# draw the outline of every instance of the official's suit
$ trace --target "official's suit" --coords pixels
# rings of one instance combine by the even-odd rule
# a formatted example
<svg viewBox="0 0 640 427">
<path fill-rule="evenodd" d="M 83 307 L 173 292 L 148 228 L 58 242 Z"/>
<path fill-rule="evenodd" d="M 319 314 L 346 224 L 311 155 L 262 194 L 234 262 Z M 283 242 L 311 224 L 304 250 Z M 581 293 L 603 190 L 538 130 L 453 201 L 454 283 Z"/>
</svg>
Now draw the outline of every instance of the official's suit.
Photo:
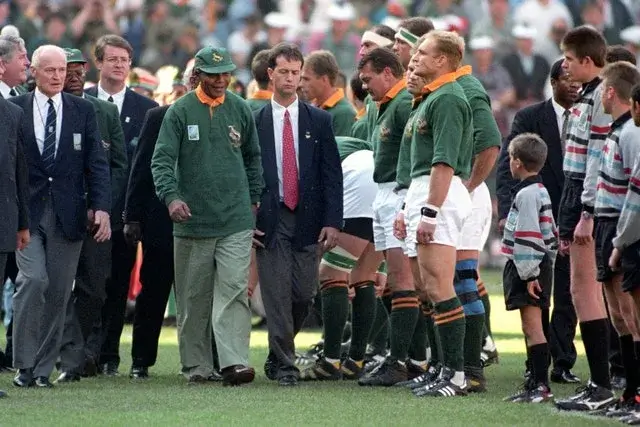
<svg viewBox="0 0 640 427">
<path fill-rule="evenodd" d="M 80 256 L 72 298 L 68 305 L 61 354 L 62 372 L 78 372 L 82 371 L 85 360 L 90 358 L 92 362 L 99 363 L 95 358 L 99 355 L 101 342 L 89 339 L 94 324 L 101 321 L 101 311 L 106 298 L 106 281 L 111 271 L 111 250 L 112 246 L 110 241 L 98 243 L 92 236 L 87 236 L 84 241 Z M 85 99 L 92 103 L 96 114 L 101 144 L 110 166 L 112 204 L 114 199 L 125 190 L 128 167 L 124 136 L 117 107 L 113 104 L 88 95 L 84 95 Z M 121 229 L 122 217 L 112 217 L 112 227 Z"/>
<path fill-rule="evenodd" d="M 512 53 L 505 57 L 502 64 L 509 74 L 513 83 L 516 93 L 517 100 L 520 101 L 531 99 L 539 101 L 545 98 L 544 92 L 550 71 L 550 66 L 544 57 L 537 55 L 533 55 L 533 65 L 531 73 L 527 73 L 524 69 L 520 57 L 517 53 Z"/>
<path fill-rule="evenodd" d="M 299 179 L 297 207 L 293 212 L 282 203 L 283 197 L 280 193 L 275 141 L 272 102 L 255 114 L 261 149 L 265 186 L 258 213 L 256 227 L 265 233 L 264 242 L 265 248 L 256 251 L 261 290 L 266 313 L 269 336 L 269 362 L 274 366 L 276 379 L 291 375 L 298 377 L 298 371 L 294 364 L 294 339 L 308 314 L 314 296 L 317 290 L 318 270 L 318 236 L 323 227 L 341 228 L 343 223 L 342 178 L 342 168 L 333 132 L 331 115 L 298 100 L 298 173 Z"/>
<path fill-rule="evenodd" d="M 537 134 L 544 140 L 548 148 L 548 155 L 544 166 L 540 174 L 551 198 L 553 214 L 557 218 L 564 183 L 563 160 L 563 155 L 559 129 L 555 111 L 551 99 L 523 108 L 515 115 L 510 135 L 504 140 L 498 163 L 497 178 L 497 190 L 499 219 L 506 219 L 512 202 L 511 190 L 517 182 L 512 178 L 509 167 L 508 145 L 517 135 L 529 132 Z M 548 338 L 554 364 L 554 368 L 571 369 L 575 363 L 577 355 L 573 341 L 575 336 L 577 320 L 570 291 L 570 269 L 568 256 L 560 256 L 556 258 L 554 277 L 554 306 L 549 329 Z M 543 322 L 548 320 L 548 316 L 544 316 Z"/>
<path fill-rule="evenodd" d="M 106 292 L 107 296 L 102 312 L 102 321 L 100 326 L 96 324 L 90 340 L 101 342 L 100 363 L 108 363 L 117 368 L 120 362 L 119 351 L 119 343 L 124 325 L 124 318 L 129 287 L 131 273 L 136 257 L 136 249 L 126 244 L 122 230 L 122 223 L 113 231 L 112 240 L 112 263 L 111 276 L 107 282 Z M 134 154 L 136 139 L 139 135 L 146 113 L 150 109 L 158 106 L 157 103 L 127 88 L 120 114 L 120 119 L 125 139 L 129 168 Z M 122 190 L 114 202 L 114 216 L 121 217 L 124 209 L 125 190 Z M 86 91 L 87 95 L 98 97 L 98 87 L 94 86 Z"/>
<path fill-rule="evenodd" d="M 4 272 L 8 253 L 16 251 L 16 237 L 17 231 L 29 228 L 29 216 L 28 203 L 29 199 L 28 172 L 24 151 L 23 134 L 21 123 L 23 119 L 23 113 L 20 108 L 4 99 L 0 99 L 0 120 L 3 124 L 0 128 L 0 204 L 2 208 L 0 212 L 0 271 Z"/>
<path fill-rule="evenodd" d="M 174 277 L 173 246 L 173 224 L 169 216 L 167 206 L 157 198 L 151 170 L 151 161 L 162 122 L 169 106 L 152 108 L 147 112 L 132 163 L 125 205 L 125 223 L 136 222 L 141 223 L 142 231 L 143 261 L 140 274 L 142 289 L 137 297 L 133 329 L 132 364 L 137 367 L 149 367 L 154 365 L 157 357 L 158 341 L 161 330 L 164 314 Z"/>
<path fill-rule="evenodd" d="M 36 138 L 34 123 L 41 119 L 33 115 L 34 92 L 10 99 L 23 110 L 22 130 L 25 143 L 25 151 L 29 170 L 31 243 L 25 250 L 17 252 L 18 274 L 14 299 L 14 346 L 13 351 L 14 367 L 21 369 L 32 369 L 35 377 L 49 377 L 60 351 L 67 303 L 70 296 L 82 242 L 87 232 L 87 209 L 111 212 L 111 188 L 108 164 L 100 140 L 94 108 L 90 102 L 68 94 L 61 94 L 62 123 L 53 168 L 47 172 Z"/>
</svg>

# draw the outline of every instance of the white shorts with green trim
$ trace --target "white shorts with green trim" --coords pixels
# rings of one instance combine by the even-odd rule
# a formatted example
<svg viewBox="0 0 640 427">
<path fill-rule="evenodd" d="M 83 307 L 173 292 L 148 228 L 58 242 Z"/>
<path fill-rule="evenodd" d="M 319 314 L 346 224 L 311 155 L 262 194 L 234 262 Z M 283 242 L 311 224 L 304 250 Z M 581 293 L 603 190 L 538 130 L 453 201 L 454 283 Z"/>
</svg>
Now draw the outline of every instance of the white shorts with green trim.
<svg viewBox="0 0 640 427">
<path fill-rule="evenodd" d="M 448 193 L 437 217 L 437 222 L 435 230 L 433 243 L 449 246 L 457 247 L 464 223 L 472 211 L 472 203 L 469 193 L 459 177 L 453 176 Z M 429 192 L 430 175 L 413 178 L 406 197 L 406 210 L 405 221 L 407 225 L 407 232 L 405 253 L 410 257 L 417 257 L 417 241 L 416 237 L 417 229 L 421 219 L 421 208 L 425 206 Z"/>
<path fill-rule="evenodd" d="M 460 237 L 457 248 L 459 250 L 482 251 L 488 239 L 490 233 L 493 208 L 490 192 L 486 184 L 483 183 L 471 193 L 472 207 L 471 215 L 465 220 Z"/>
<path fill-rule="evenodd" d="M 347 273 L 350 273 L 357 263 L 357 258 L 346 250 L 339 246 L 337 246 L 330 251 L 325 253 L 321 261 L 321 264 L 339 271 Z M 377 273 L 387 276 L 386 262 L 384 260 L 379 267 Z"/>
<path fill-rule="evenodd" d="M 401 209 L 405 198 L 406 190 L 402 190 L 398 192 L 393 191 L 397 187 L 397 183 L 394 182 L 378 184 L 378 191 L 375 199 L 373 203 L 374 216 L 373 221 L 373 229 L 374 243 L 376 251 L 382 251 L 395 248 L 404 248 L 403 242 L 397 239 L 393 233 L 393 226 L 397 214 Z"/>
</svg>

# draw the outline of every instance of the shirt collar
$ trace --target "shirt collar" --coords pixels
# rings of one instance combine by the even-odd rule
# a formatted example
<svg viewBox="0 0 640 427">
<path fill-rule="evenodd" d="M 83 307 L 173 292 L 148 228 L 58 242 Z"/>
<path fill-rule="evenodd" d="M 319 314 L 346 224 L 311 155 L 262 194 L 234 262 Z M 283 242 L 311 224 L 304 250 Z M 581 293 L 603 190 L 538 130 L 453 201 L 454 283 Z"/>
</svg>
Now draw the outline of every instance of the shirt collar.
<svg viewBox="0 0 640 427">
<path fill-rule="evenodd" d="M 379 106 L 392 100 L 405 88 L 406 88 L 406 80 L 404 77 L 394 84 L 392 88 L 390 88 L 379 103 Z"/>
<path fill-rule="evenodd" d="M 323 109 L 332 108 L 340 101 L 345 97 L 343 89 L 339 88 L 326 100 L 324 102 L 320 107 Z"/>
<path fill-rule="evenodd" d="M 295 112 L 297 113 L 298 109 L 298 103 L 299 101 L 297 95 L 295 99 L 288 107 L 284 107 L 274 100 L 272 96 L 271 101 L 271 103 L 273 111 L 279 113 L 284 114 L 284 111 L 287 110 L 292 114 Z"/>
<path fill-rule="evenodd" d="M 610 128 L 612 131 L 623 125 L 632 118 L 631 113 L 630 111 L 627 111 L 611 123 Z"/>
<path fill-rule="evenodd" d="M 585 83 L 582 85 L 581 96 L 584 96 L 596 89 L 596 88 L 602 81 L 602 79 L 598 76 L 589 82 Z"/>
<path fill-rule="evenodd" d="M 101 82 L 98 82 L 98 97 L 103 97 L 106 99 L 111 96 L 114 100 L 124 99 L 125 94 L 127 89 L 127 88 L 126 84 L 125 86 L 121 91 L 114 94 L 110 94 L 103 90 L 101 84 Z"/>
<path fill-rule="evenodd" d="M 356 121 L 360 119 L 361 118 L 366 115 L 367 111 L 366 107 L 363 107 L 357 111 L 355 119 L 356 119 Z"/>
<path fill-rule="evenodd" d="M 268 90 L 263 90 L 261 89 L 257 91 L 248 99 L 257 100 L 270 100 L 273 94 L 272 92 Z"/>
<path fill-rule="evenodd" d="M 57 110 L 60 106 L 62 102 L 62 97 L 60 93 L 57 94 L 50 98 L 48 96 L 41 92 L 39 88 L 36 88 L 34 92 L 35 97 L 37 102 L 37 105 L 41 108 L 47 105 L 49 99 L 52 99 L 54 104 L 54 108 Z"/>
<path fill-rule="evenodd" d="M 453 72 L 442 75 L 430 83 L 426 85 L 423 89 L 423 94 L 428 94 L 438 89 L 448 83 L 456 82 L 455 81 L 457 77 L 457 72 Z"/>
<path fill-rule="evenodd" d="M 567 109 L 566 109 L 562 106 L 553 98 L 552 99 L 552 105 L 557 116 L 562 117 L 564 113 Z"/>
<path fill-rule="evenodd" d="M 11 86 L 10 88 L 5 82 L 0 80 L 0 93 L 1 93 L 3 97 L 8 98 L 10 95 Z"/>
<path fill-rule="evenodd" d="M 538 175 L 534 175 L 536 176 L 531 176 L 521 181 L 514 186 L 512 190 L 512 194 L 516 195 L 519 191 L 528 186 L 534 184 L 543 183 L 542 178 Z"/>
<path fill-rule="evenodd" d="M 456 72 L 456 79 L 457 79 L 463 76 L 472 74 L 472 66 L 468 65 L 467 65 L 460 67 Z"/>
</svg>

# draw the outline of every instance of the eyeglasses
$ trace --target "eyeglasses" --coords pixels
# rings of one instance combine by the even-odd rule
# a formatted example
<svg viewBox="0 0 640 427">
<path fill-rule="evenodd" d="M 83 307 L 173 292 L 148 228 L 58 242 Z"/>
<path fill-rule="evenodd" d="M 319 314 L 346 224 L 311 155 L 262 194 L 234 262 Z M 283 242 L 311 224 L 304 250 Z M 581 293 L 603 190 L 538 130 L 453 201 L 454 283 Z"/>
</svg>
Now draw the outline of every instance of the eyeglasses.
<svg viewBox="0 0 640 427">
<path fill-rule="evenodd" d="M 118 57 L 109 57 L 104 59 L 104 63 L 105 62 L 111 65 L 124 64 L 128 64 L 132 63 L 130 58 Z"/>
</svg>

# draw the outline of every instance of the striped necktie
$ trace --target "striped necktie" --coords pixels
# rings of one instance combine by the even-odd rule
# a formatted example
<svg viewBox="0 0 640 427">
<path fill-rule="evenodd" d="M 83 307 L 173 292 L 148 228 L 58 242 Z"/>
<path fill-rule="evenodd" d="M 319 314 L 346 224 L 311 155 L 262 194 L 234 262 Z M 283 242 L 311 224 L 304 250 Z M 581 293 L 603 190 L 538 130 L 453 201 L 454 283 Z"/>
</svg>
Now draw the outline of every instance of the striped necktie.
<svg viewBox="0 0 640 427">
<path fill-rule="evenodd" d="M 17 93 L 14 88 L 11 88 L 11 89 L 9 93 L 10 96 L 13 97 L 17 96 Z"/>
<path fill-rule="evenodd" d="M 114 103 L 114 100 L 112 96 L 109 96 L 107 100 L 109 102 Z"/>
<path fill-rule="evenodd" d="M 56 146 L 56 126 L 57 116 L 54 105 L 53 100 L 49 98 L 48 102 L 49 106 L 45 125 L 44 140 L 42 155 L 42 160 L 47 171 L 51 171 L 55 162 Z"/>
</svg>

